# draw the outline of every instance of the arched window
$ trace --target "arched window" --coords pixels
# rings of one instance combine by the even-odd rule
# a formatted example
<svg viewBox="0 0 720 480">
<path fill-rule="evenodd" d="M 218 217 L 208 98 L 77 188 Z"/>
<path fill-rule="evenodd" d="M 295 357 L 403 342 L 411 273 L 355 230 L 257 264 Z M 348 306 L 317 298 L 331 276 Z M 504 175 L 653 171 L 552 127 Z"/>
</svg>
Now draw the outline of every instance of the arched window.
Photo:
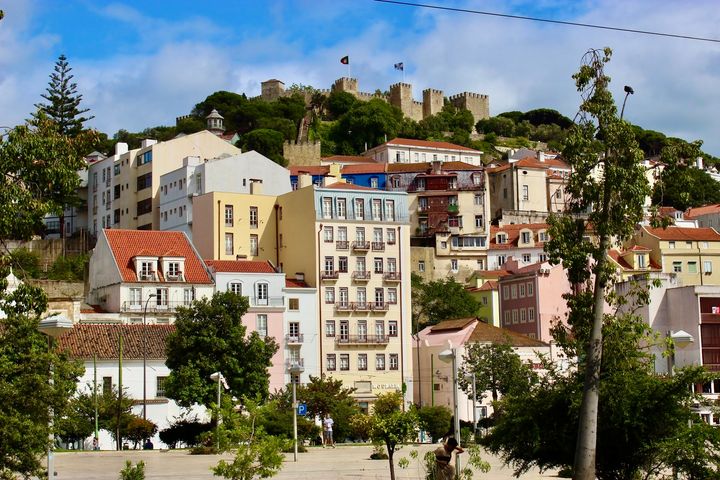
<svg viewBox="0 0 720 480">
<path fill-rule="evenodd" d="M 228 284 L 228 291 L 229 291 L 236 294 L 237 295 L 242 295 L 242 283 L 238 281 L 233 281 Z"/>
</svg>

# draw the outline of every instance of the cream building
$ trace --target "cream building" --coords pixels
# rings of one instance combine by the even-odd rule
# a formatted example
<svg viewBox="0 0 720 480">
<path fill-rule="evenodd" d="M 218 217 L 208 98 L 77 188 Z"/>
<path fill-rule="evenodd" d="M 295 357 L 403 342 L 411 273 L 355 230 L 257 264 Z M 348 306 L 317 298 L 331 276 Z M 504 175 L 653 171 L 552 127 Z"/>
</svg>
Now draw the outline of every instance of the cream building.
<svg viewBox="0 0 720 480">
<path fill-rule="evenodd" d="M 482 156 L 483 152 L 466 147 L 444 142 L 440 142 L 412 139 L 397 138 L 365 151 L 363 155 L 379 163 L 423 163 L 436 161 L 447 162 L 462 162 L 477 166 L 482 165 Z"/>
</svg>

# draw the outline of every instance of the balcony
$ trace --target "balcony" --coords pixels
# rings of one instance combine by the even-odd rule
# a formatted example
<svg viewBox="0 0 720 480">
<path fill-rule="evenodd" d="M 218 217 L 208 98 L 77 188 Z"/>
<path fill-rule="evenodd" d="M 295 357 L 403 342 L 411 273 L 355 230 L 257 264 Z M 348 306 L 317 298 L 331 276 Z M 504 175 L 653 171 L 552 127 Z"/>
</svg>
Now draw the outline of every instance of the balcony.
<svg viewBox="0 0 720 480">
<path fill-rule="evenodd" d="M 370 302 L 366 302 L 362 301 L 364 302 L 354 302 L 352 305 L 352 309 L 355 311 L 370 311 L 372 310 Z"/>
<path fill-rule="evenodd" d="M 387 335 L 340 335 L 335 338 L 335 345 L 386 345 L 389 343 L 389 339 Z"/>
<path fill-rule="evenodd" d="M 341 301 L 342 302 L 336 302 L 335 305 L 335 310 L 338 311 L 351 311 L 352 309 L 352 305 L 350 302 L 344 301 L 345 302 Z"/>
<path fill-rule="evenodd" d="M 138 275 L 138 279 L 141 281 L 158 281 L 158 279 L 154 271 L 152 271 L 148 273 L 142 273 L 142 272 Z"/>
<path fill-rule="evenodd" d="M 385 312 L 389 310 L 389 303 L 385 302 L 372 302 L 371 307 L 372 311 L 375 312 Z"/>
<path fill-rule="evenodd" d="M 448 213 L 455 214 L 457 214 L 459 211 L 459 206 L 456 204 L 451 204 L 448 204 L 447 209 Z"/>
<path fill-rule="evenodd" d="M 250 307 L 285 307 L 285 301 L 283 296 L 273 297 L 260 297 L 255 296 L 251 297 L 248 297 Z"/>
<path fill-rule="evenodd" d="M 147 305 L 147 312 L 157 313 L 170 312 L 174 312 L 179 307 L 189 307 L 192 302 L 178 301 L 169 301 L 159 304 L 151 301 Z M 144 312 L 145 301 L 141 302 L 124 301 L 121 306 L 121 312 Z"/>
<path fill-rule="evenodd" d="M 339 272 L 337 271 L 321 271 L 320 276 L 321 280 L 337 280 L 339 276 Z"/>
<path fill-rule="evenodd" d="M 354 271 L 352 274 L 352 279 L 355 281 L 361 281 L 365 282 L 369 281 L 371 276 L 371 272 L 369 271 Z"/>
<path fill-rule="evenodd" d="M 400 282 L 401 280 L 401 274 L 398 272 L 385 272 L 383 275 L 383 279 L 387 282 Z"/>
<path fill-rule="evenodd" d="M 292 359 L 286 359 L 285 362 L 285 369 L 289 369 L 294 366 L 304 366 L 304 358 L 296 358 Z"/>
<path fill-rule="evenodd" d="M 369 251 L 370 249 L 370 242 L 368 241 L 354 241 L 352 244 L 352 249 L 356 251 Z"/>
<path fill-rule="evenodd" d="M 385 249 L 385 242 L 372 242 L 372 250 L 375 251 L 384 251 Z"/>
<path fill-rule="evenodd" d="M 286 345 L 298 345 L 304 343 L 304 335 L 301 333 L 293 335 L 291 334 L 286 334 L 285 337 L 285 341 Z"/>
<path fill-rule="evenodd" d="M 424 205 L 418 205 L 417 209 L 418 213 L 422 213 L 430 211 L 429 210 L 429 206 L 426 204 L 422 204 Z"/>
<path fill-rule="evenodd" d="M 349 248 L 349 242 L 345 240 L 340 240 L 336 241 L 336 249 L 339 250 L 348 250 Z"/>
<path fill-rule="evenodd" d="M 170 282 L 180 282 L 184 281 L 183 273 L 182 272 L 178 272 L 174 274 L 167 273 L 169 274 L 166 274 L 166 280 Z"/>
</svg>

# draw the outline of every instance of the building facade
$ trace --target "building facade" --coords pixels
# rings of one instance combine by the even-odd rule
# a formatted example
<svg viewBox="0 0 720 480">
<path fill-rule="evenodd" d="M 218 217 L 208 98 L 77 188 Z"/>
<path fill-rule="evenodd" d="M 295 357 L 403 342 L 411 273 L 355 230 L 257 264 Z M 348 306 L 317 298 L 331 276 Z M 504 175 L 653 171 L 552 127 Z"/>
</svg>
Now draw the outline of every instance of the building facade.
<svg viewBox="0 0 720 480">
<path fill-rule="evenodd" d="M 483 152 L 466 147 L 446 142 L 440 142 L 412 139 L 397 138 L 367 150 L 363 155 L 375 162 L 382 163 L 410 163 L 447 162 L 461 162 L 476 166 L 481 166 Z"/>
</svg>

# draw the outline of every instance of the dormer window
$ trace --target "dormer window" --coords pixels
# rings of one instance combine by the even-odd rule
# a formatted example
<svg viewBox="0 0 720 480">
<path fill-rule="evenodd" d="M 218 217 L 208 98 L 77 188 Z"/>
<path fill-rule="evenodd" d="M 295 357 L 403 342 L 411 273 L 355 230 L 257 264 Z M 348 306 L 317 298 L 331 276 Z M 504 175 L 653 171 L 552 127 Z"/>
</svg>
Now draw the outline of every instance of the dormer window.
<svg viewBox="0 0 720 480">
<path fill-rule="evenodd" d="M 180 262 L 169 262 L 167 265 L 167 271 L 166 275 L 169 280 L 178 280 L 182 279 L 182 274 Z"/>
<path fill-rule="evenodd" d="M 529 231 L 525 231 L 521 232 L 521 243 L 523 244 L 527 244 L 531 243 L 531 232 Z"/>
<path fill-rule="evenodd" d="M 155 280 L 155 262 L 151 261 L 143 261 L 140 263 L 139 280 Z"/>
<path fill-rule="evenodd" d="M 162 266 L 162 270 L 166 281 L 176 282 L 179 281 L 184 281 L 183 270 L 184 272 L 184 258 L 177 256 L 167 256 L 161 258 Z"/>
<path fill-rule="evenodd" d="M 642 269 L 647 268 L 645 255 L 643 254 L 638 254 L 636 255 L 637 267 L 638 269 Z"/>
<path fill-rule="evenodd" d="M 507 242 L 507 234 L 503 233 L 498 233 L 496 236 L 496 243 L 499 244 L 506 244 Z"/>
<path fill-rule="evenodd" d="M 547 232 L 543 230 L 538 233 L 538 239 L 540 242 L 544 242 L 548 241 L 548 239 Z"/>
</svg>

